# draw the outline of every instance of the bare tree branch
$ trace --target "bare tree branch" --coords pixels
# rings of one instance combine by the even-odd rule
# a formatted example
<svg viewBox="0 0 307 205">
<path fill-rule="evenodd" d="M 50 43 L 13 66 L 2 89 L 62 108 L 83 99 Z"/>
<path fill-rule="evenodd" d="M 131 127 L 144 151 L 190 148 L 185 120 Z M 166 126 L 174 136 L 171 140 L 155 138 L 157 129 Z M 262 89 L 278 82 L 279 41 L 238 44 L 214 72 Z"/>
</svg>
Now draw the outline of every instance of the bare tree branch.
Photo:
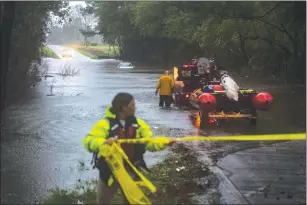
<svg viewBox="0 0 307 205">
<path fill-rule="evenodd" d="M 281 26 L 281 28 L 265 20 L 263 20 L 263 18 L 272 12 L 280 6 L 280 3 L 277 4 L 264 14 L 260 16 L 249 16 L 251 17 L 238 16 L 232 17 L 223 15 L 218 13 L 214 11 L 212 13 L 222 18 L 223 19 L 241 19 L 246 20 L 259 21 L 272 27 L 281 32 L 286 34 L 290 40 L 294 43 L 295 41 L 291 34 L 289 33 L 283 25 L 284 24 L 279 25 Z"/>
<path fill-rule="evenodd" d="M 280 47 L 283 51 L 289 55 L 291 55 L 291 51 L 285 46 L 281 44 L 281 43 L 274 39 L 274 41 L 271 40 L 263 37 L 262 36 L 261 38 L 257 32 L 255 25 L 254 24 L 254 28 L 255 36 L 249 36 L 244 38 L 247 40 L 258 40 L 258 39 L 262 40 L 266 42 L 272 46 L 274 44 Z"/>
<path fill-rule="evenodd" d="M 258 20 L 263 18 L 268 15 L 280 6 L 280 3 L 278 3 L 264 14 L 260 16 L 249 16 L 251 17 L 243 16 L 237 16 L 233 17 L 227 16 L 222 15 L 213 10 L 213 12 L 212 13 L 217 15 L 224 19 L 237 19 L 252 20 Z"/>
</svg>

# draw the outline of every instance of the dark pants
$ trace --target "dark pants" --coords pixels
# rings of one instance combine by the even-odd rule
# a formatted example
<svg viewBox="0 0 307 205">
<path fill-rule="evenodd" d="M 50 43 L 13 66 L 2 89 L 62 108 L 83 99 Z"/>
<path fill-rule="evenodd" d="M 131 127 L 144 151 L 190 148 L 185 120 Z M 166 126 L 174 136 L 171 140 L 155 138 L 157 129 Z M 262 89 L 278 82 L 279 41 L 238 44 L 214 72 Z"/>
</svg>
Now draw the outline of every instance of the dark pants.
<svg viewBox="0 0 307 205">
<path fill-rule="evenodd" d="M 159 106 L 162 107 L 164 106 L 164 102 L 166 107 L 170 107 L 170 106 L 172 102 L 172 96 L 164 95 L 160 95 L 160 96 Z"/>
<path fill-rule="evenodd" d="M 97 185 L 96 204 L 99 205 L 106 204 L 110 204 L 110 203 L 114 196 L 120 188 L 120 186 L 117 181 L 113 182 L 114 183 L 110 186 L 106 185 L 99 177 Z M 123 192 L 121 190 L 122 194 L 122 198 L 121 202 L 118 203 L 128 205 L 129 203 L 125 196 Z"/>
</svg>

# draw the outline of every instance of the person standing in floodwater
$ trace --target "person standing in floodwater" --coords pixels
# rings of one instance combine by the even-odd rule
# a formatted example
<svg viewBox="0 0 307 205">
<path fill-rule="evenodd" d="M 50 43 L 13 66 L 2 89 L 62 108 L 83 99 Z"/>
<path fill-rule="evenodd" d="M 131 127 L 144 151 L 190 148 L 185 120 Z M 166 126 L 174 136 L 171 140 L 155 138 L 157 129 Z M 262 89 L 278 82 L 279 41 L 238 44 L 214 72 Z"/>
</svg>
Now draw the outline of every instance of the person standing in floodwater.
<svg viewBox="0 0 307 205">
<path fill-rule="evenodd" d="M 142 120 L 135 117 L 135 101 L 132 95 L 128 93 L 118 93 L 114 98 L 111 106 L 108 107 L 102 120 L 98 121 L 87 136 L 83 139 L 83 145 L 88 152 L 94 153 L 94 167 L 99 169 L 99 179 L 97 185 L 97 193 L 96 204 L 109 204 L 115 194 L 120 187 L 119 183 L 117 182 L 104 158 L 99 155 L 102 145 L 114 143 L 117 139 L 127 138 L 131 139 L 142 138 L 152 138 L 152 133 L 149 126 Z M 162 150 L 165 148 L 165 144 L 151 143 L 145 144 L 122 144 L 121 146 L 131 162 L 138 168 L 143 168 L 148 171 L 143 156 L 146 150 L 153 152 Z M 127 167 L 125 167 L 132 177 L 136 176 L 135 172 Z M 124 205 L 129 203 L 124 195 L 123 201 Z M 177 139 L 173 139 L 169 145 L 178 140 Z"/>
<path fill-rule="evenodd" d="M 165 105 L 168 109 L 170 107 L 172 100 L 172 93 L 174 86 L 174 82 L 173 78 L 169 75 L 169 71 L 165 71 L 164 75 L 160 77 L 156 87 L 156 95 L 159 91 L 160 96 L 159 105 L 161 107 L 163 107 L 165 103 Z"/>
</svg>

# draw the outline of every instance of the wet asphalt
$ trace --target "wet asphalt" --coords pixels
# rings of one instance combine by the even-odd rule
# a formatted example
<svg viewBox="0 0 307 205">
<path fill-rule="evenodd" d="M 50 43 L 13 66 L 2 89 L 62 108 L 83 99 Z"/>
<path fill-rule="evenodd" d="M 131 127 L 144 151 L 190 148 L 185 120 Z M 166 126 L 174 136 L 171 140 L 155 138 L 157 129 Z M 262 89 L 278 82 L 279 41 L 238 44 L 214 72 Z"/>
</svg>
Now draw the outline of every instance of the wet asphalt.
<svg viewBox="0 0 307 205">
<path fill-rule="evenodd" d="M 82 140 L 91 128 L 103 115 L 106 108 L 110 103 L 113 97 L 119 92 L 129 92 L 134 95 L 137 105 L 137 116 L 147 121 L 152 128 L 155 135 L 166 135 L 172 137 L 178 137 L 186 135 L 200 135 L 204 134 L 217 135 L 224 135 L 262 133 L 276 133 L 305 131 L 305 110 L 306 104 L 305 97 L 300 88 L 276 87 L 271 88 L 263 87 L 259 88 L 270 90 L 279 102 L 270 112 L 260 114 L 260 119 L 256 129 L 252 127 L 245 121 L 234 122 L 221 128 L 212 127 L 203 131 L 197 128 L 198 124 L 194 111 L 188 110 L 180 110 L 176 108 L 168 110 L 158 108 L 158 96 L 154 95 L 156 81 L 163 72 L 163 68 L 157 68 L 141 65 L 137 65 L 135 69 L 117 69 L 119 61 L 113 60 L 92 60 L 74 51 L 72 59 L 45 59 L 48 69 L 42 68 L 49 75 L 35 88 L 28 89 L 27 98 L 21 103 L 13 105 L 2 112 L 1 118 L 2 122 L 1 133 L 1 203 L 11 204 L 32 203 L 38 202 L 42 197 L 48 194 L 48 190 L 57 186 L 64 188 L 74 186 L 78 178 L 86 179 L 97 176 L 97 170 L 91 170 L 81 174 L 77 169 L 79 161 L 83 161 L 89 165 L 92 156 L 86 152 L 82 145 Z M 228 153 L 249 147 L 257 146 L 244 143 L 230 144 L 209 144 L 201 144 L 203 151 L 211 152 Z M 158 161 L 163 159 L 167 151 L 157 153 L 146 153 L 145 157 L 147 162 L 151 166 Z M 63 77 L 60 73 L 72 69 L 79 72 L 75 75 Z M 59 46 L 50 46 L 58 54 L 63 49 Z M 291 108 L 294 111 L 288 112 Z"/>
</svg>

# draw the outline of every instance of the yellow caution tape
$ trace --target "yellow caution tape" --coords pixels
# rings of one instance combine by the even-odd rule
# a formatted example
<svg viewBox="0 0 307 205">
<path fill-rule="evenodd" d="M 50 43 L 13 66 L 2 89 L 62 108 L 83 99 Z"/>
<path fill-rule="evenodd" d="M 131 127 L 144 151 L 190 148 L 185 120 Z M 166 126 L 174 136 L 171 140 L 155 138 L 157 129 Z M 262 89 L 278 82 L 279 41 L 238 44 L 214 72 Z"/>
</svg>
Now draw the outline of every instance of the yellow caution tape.
<svg viewBox="0 0 307 205">
<path fill-rule="evenodd" d="M 241 114 L 239 111 L 238 113 L 226 114 L 222 111 L 223 112 L 210 112 L 209 114 L 209 118 L 216 118 L 214 119 L 219 118 L 225 119 L 230 118 L 258 118 L 256 117 L 251 114 Z"/>
<path fill-rule="evenodd" d="M 111 145 L 103 145 L 100 151 L 100 155 L 105 158 L 114 176 L 117 180 L 121 187 L 123 192 L 130 204 L 151 204 L 151 202 L 144 193 L 141 187 L 145 187 L 151 191 L 152 193 L 156 192 L 156 187 L 134 166 L 129 160 L 127 156 L 120 146 L 121 143 L 160 143 L 167 144 L 171 142 L 173 138 L 168 138 L 162 136 L 158 137 L 152 138 L 128 139 L 120 139 L 115 143 Z M 306 133 L 299 133 L 297 134 L 281 134 L 259 135 L 249 135 L 227 136 L 189 136 L 183 137 L 178 139 L 178 141 L 262 141 L 266 140 L 271 141 L 303 140 L 306 140 Z M 124 166 L 124 159 L 128 164 L 135 172 L 139 177 L 141 181 L 134 181 L 127 171 Z"/>
<path fill-rule="evenodd" d="M 239 92 L 244 93 L 248 93 L 255 92 L 255 90 L 249 89 L 245 90 L 239 90 Z M 221 91 L 214 91 L 214 93 L 225 93 L 225 90 Z"/>
<path fill-rule="evenodd" d="M 255 135 L 246 135 L 224 136 L 188 136 L 180 138 L 177 139 L 180 141 L 277 141 L 298 140 L 306 140 L 306 133 L 298 133 L 296 134 L 277 134 Z M 167 138 L 163 136 L 159 137 L 151 138 L 129 139 L 119 139 L 118 142 L 121 143 L 149 143 L 147 142 L 156 143 L 162 143 L 166 144 L 170 143 L 172 138 Z"/>
<path fill-rule="evenodd" d="M 148 188 L 152 193 L 156 192 L 156 187 L 130 162 L 127 156 L 118 143 L 114 143 L 111 145 L 103 145 L 100 152 L 100 156 L 104 157 L 110 168 L 114 176 L 117 180 L 121 187 L 123 192 L 130 204 L 151 204 L 150 200 L 146 196 L 142 190 L 141 186 Z M 127 171 L 124 166 L 123 160 L 125 160 L 128 164 L 135 172 L 139 177 L 141 181 L 134 181 Z"/>
</svg>

